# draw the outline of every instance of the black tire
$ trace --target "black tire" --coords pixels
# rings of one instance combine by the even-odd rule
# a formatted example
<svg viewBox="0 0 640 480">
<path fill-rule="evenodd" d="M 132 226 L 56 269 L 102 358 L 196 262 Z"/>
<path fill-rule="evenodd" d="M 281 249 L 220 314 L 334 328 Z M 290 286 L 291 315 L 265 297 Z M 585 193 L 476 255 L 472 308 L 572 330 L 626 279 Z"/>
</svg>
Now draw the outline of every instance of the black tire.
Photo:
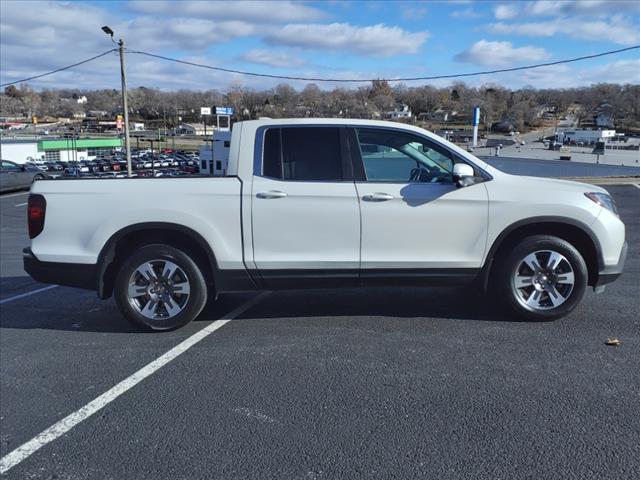
<svg viewBox="0 0 640 480">
<path fill-rule="evenodd" d="M 33 182 L 37 181 L 42 180 L 45 178 L 44 175 L 40 174 L 36 174 L 33 178 Z"/>
<path fill-rule="evenodd" d="M 502 258 L 499 258 L 490 280 L 495 285 L 494 292 L 499 302 L 510 312 L 525 320 L 534 321 L 547 321 L 565 316 L 575 309 L 582 299 L 586 290 L 588 279 L 588 270 L 584 259 L 575 247 L 561 238 L 545 235 L 537 235 L 523 239 L 512 248 L 502 252 Z M 545 252 L 555 252 L 564 257 L 555 271 L 542 265 L 538 274 L 527 266 L 523 259 L 536 252 L 541 265 L 550 262 L 551 254 Z M 516 287 L 516 274 L 523 278 L 530 276 L 533 280 L 530 286 Z M 573 273 L 573 286 L 563 282 L 571 278 Z M 537 308 L 529 305 L 528 300 L 540 304 Z M 538 290 L 536 300 L 531 297 L 534 290 Z M 560 283 L 553 285 L 554 279 L 561 279 Z M 555 307 L 554 300 L 561 303 Z M 548 291 L 544 291 L 545 286 Z"/>
<path fill-rule="evenodd" d="M 114 289 L 114 296 L 118 307 L 123 316 L 137 326 L 147 330 L 163 331 L 176 329 L 189 323 L 201 313 L 207 301 L 207 284 L 201 271 L 192 258 L 186 253 L 174 247 L 163 244 L 154 244 L 140 248 L 122 263 L 115 280 Z M 151 282 L 146 286 L 146 278 L 140 274 L 138 268 L 146 264 L 150 261 L 154 266 L 159 281 L 162 276 L 159 272 L 163 262 L 170 262 L 178 267 L 173 277 L 189 287 L 188 295 L 179 293 L 172 294 L 172 300 L 167 296 L 161 297 L 171 300 L 167 303 L 160 299 L 161 295 L 152 294 L 158 300 L 151 304 L 156 306 L 155 312 L 159 315 L 165 315 L 165 318 L 151 318 L 141 313 L 141 306 L 152 300 L 149 292 L 133 298 L 129 296 L 129 288 L 134 276 L 138 278 L 138 283 L 143 283 L 138 291 L 154 292 Z M 173 316 L 169 313 L 168 304 L 180 306 L 181 310 Z M 162 288 L 171 288 L 171 278 Z M 178 282 L 173 284 L 178 287 Z"/>
</svg>

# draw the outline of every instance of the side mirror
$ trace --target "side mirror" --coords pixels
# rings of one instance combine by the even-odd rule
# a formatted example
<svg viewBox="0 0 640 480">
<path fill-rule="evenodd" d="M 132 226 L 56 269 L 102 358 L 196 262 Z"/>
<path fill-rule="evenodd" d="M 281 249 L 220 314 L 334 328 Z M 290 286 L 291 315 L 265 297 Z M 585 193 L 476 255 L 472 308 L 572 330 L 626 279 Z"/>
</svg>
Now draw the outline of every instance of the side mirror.
<svg viewBox="0 0 640 480">
<path fill-rule="evenodd" d="M 453 171 L 453 179 L 458 187 L 464 187 L 472 185 L 474 182 L 474 172 L 473 168 L 469 165 L 465 163 L 455 163 Z"/>
</svg>

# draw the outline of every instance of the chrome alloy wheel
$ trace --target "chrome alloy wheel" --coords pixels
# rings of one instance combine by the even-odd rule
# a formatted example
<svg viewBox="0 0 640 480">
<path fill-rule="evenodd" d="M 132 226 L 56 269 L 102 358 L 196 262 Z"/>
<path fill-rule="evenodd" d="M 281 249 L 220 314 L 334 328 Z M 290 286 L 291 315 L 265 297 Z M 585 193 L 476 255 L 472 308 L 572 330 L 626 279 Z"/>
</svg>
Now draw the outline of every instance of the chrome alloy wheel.
<svg viewBox="0 0 640 480">
<path fill-rule="evenodd" d="M 167 260 L 150 260 L 137 267 L 130 277 L 128 285 L 128 301 L 137 312 L 146 317 L 155 320 L 167 319 L 173 317 L 182 312 L 188 301 L 190 293 L 190 285 L 188 277 L 182 269 L 174 263 Z"/>
<path fill-rule="evenodd" d="M 575 279 L 574 271 L 570 263 L 564 255 L 552 250 L 540 250 L 527 255 L 518 265 L 512 277 L 512 285 L 520 304 L 532 311 L 550 310 L 560 306 L 568 299 L 574 289 Z"/>
</svg>

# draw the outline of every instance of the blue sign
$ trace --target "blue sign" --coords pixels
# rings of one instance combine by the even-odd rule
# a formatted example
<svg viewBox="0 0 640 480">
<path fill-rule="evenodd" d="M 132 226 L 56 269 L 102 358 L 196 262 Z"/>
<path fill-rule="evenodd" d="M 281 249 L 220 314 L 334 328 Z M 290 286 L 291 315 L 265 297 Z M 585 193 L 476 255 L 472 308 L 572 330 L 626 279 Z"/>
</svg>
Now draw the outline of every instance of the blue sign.
<svg viewBox="0 0 640 480">
<path fill-rule="evenodd" d="M 215 113 L 218 115 L 233 115 L 234 111 L 233 107 L 215 107 Z"/>
<path fill-rule="evenodd" d="M 472 126 L 474 126 L 474 127 L 479 125 L 480 115 L 480 107 L 475 106 L 473 112 L 473 121 Z"/>
</svg>

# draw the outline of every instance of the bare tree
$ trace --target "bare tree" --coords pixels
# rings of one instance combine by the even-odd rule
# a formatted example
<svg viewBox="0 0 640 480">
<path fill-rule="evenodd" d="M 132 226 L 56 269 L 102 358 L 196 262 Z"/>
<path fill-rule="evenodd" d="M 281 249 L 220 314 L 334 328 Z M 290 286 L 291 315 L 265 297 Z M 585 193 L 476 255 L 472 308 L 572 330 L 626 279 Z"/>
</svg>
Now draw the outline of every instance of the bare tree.
<svg viewBox="0 0 640 480">
<path fill-rule="evenodd" d="M 311 84 L 307 84 L 301 93 L 300 97 L 303 104 L 306 108 L 308 112 L 311 117 L 317 116 L 320 111 L 322 104 L 322 92 L 318 86 L 314 83 L 309 83 Z"/>
<path fill-rule="evenodd" d="M 488 84 L 475 88 L 458 81 L 448 88 L 437 88 L 427 85 L 414 87 L 402 84 L 391 87 L 386 80 L 376 80 L 370 85 L 354 89 L 338 88 L 323 90 L 315 84 L 309 84 L 300 92 L 287 84 L 280 84 L 271 90 L 263 91 L 248 89 L 239 84 L 232 85 L 224 94 L 216 90 L 198 91 L 181 90 L 172 92 L 146 87 L 133 88 L 129 90 L 130 115 L 134 118 L 157 124 L 175 125 L 180 121 L 200 121 L 200 107 L 229 106 L 234 107 L 236 120 L 256 118 L 262 115 L 275 117 L 290 116 L 313 116 L 369 118 L 393 109 L 397 102 L 407 105 L 416 116 L 422 113 L 431 113 L 439 109 L 457 113 L 455 117 L 449 116 L 449 121 L 462 125 L 468 125 L 473 106 L 479 105 L 482 111 L 481 118 L 485 128 L 490 129 L 493 124 L 507 120 L 522 128 L 540 123 L 540 116 L 543 111 L 558 116 L 573 112 L 579 120 L 592 119 L 598 113 L 607 112 L 622 120 L 625 128 L 640 132 L 640 85 L 599 84 L 588 87 L 565 89 L 536 89 L 530 85 L 513 91 L 496 84 Z M 120 113 L 120 91 L 111 89 L 87 90 L 68 88 L 37 92 L 27 85 L 13 86 L 6 87 L 0 97 L 0 115 L 8 117 L 21 117 L 25 120 L 34 115 L 71 115 L 86 110 L 104 111 L 108 117 Z M 87 105 L 78 104 L 75 100 L 87 96 Z"/>
</svg>

